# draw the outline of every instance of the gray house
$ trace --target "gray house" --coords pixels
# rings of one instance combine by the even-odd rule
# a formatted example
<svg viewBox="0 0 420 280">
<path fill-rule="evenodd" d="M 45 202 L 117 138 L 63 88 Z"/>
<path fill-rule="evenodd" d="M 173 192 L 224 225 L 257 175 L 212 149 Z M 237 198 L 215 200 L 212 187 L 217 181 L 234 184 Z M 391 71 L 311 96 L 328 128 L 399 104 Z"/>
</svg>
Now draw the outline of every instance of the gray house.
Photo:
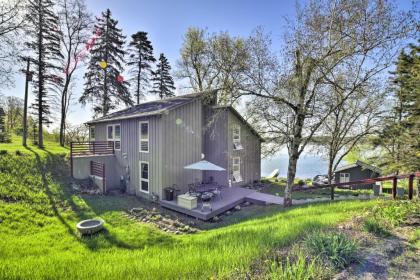
<svg viewBox="0 0 420 280">
<path fill-rule="evenodd" d="M 103 182 L 106 189 L 117 188 L 124 182 L 128 193 L 147 198 L 163 198 L 163 189 L 174 184 L 183 192 L 188 191 L 188 184 L 200 181 L 213 181 L 222 186 L 241 186 L 260 179 L 261 144 L 263 140 L 251 126 L 233 107 L 217 105 L 216 92 L 203 92 L 144 103 L 89 121 L 90 142 L 81 144 L 72 148 L 72 176 L 83 180 L 99 170 L 97 165 L 92 166 L 92 162 L 102 164 L 105 177 Z M 186 165 L 199 161 L 203 158 L 225 169 L 225 171 L 201 171 L 184 169 Z"/>
<path fill-rule="evenodd" d="M 346 165 L 336 169 L 334 176 L 335 182 L 342 183 L 361 180 L 365 179 L 376 178 L 380 176 L 381 170 L 371 165 L 365 163 L 361 161 L 357 161 L 353 164 Z M 372 184 L 368 185 L 364 185 L 363 188 L 370 188 L 374 185 Z M 359 186 L 352 186 L 352 188 L 362 188 Z"/>
</svg>

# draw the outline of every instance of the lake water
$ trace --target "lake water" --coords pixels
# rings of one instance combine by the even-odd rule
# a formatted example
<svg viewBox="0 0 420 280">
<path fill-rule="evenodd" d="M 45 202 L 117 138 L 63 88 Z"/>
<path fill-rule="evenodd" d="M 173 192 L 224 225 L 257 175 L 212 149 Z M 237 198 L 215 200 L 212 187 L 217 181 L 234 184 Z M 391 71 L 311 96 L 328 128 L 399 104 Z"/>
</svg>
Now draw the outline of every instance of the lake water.
<svg viewBox="0 0 420 280">
<path fill-rule="evenodd" d="M 328 167 L 328 162 L 320 157 L 319 155 L 308 153 L 303 152 L 298 161 L 297 167 L 296 178 L 312 178 L 316 175 L 321 174 L 326 174 Z M 277 154 L 269 158 L 262 159 L 261 166 L 261 170 L 262 176 L 266 176 L 270 174 L 274 169 L 279 169 L 280 173 L 280 177 L 287 177 L 288 156 L 287 151 L 288 150 L 284 149 Z"/>
</svg>

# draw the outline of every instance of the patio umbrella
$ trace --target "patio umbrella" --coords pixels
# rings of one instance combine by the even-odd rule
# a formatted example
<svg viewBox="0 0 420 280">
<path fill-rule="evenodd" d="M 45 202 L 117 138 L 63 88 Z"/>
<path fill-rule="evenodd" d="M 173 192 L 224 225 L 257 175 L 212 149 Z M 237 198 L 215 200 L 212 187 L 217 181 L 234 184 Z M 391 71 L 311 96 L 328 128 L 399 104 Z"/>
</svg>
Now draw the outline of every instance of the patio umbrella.
<svg viewBox="0 0 420 280">
<path fill-rule="evenodd" d="M 190 169 L 208 171 L 224 171 L 225 169 L 219 166 L 205 160 L 202 160 L 195 163 L 188 165 L 183 168 L 188 169 Z"/>
</svg>

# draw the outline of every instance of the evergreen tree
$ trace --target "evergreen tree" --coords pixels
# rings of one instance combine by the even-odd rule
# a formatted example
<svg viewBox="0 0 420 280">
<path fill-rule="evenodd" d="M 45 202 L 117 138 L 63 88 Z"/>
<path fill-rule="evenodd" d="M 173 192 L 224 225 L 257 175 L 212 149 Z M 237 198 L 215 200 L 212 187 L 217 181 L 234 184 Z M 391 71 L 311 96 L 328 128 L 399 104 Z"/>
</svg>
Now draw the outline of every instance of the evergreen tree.
<svg viewBox="0 0 420 280">
<path fill-rule="evenodd" d="M 420 53 L 420 44 L 418 45 L 409 45 L 410 49 L 408 53 L 402 51 L 398 58 L 396 71 L 391 73 L 393 76 L 391 80 L 394 103 L 391 113 L 384 121 L 384 126 L 381 132 L 373 143 L 382 148 L 384 152 L 381 156 L 381 159 L 388 172 L 398 173 L 401 171 L 416 171 L 420 169 L 420 141 L 418 136 L 420 133 Z"/>
<path fill-rule="evenodd" d="M 93 109 L 96 116 L 100 114 L 104 116 L 108 114 L 110 110 L 114 109 L 122 102 L 126 105 L 132 105 L 133 103 L 128 88 L 129 84 L 122 76 L 125 52 L 123 48 L 125 41 L 125 36 L 122 35 L 122 30 L 117 27 L 118 21 L 112 18 L 110 10 L 108 9 L 98 18 L 96 18 L 95 33 L 98 36 L 90 51 L 91 54 L 87 73 L 85 73 L 85 88 L 83 93 L 79 100 L 83 105 L 87 102 L 91 102 L 95 105 Z"/>
<path fill-rule="evenodd" d="M 132 81 L 135 88 L 135 95 L 137 99 L 137 104 L 141 103 L 140 102 L 140 98 L 144 95 L 141 92 L 142 89 L 149 84 L 149 77 L 152 72 L 151 67 L 151 63 L 155 62 L 156 60 L 153 55 L 153 48 L 151 43 L 147 37 L 147 32 L 140 31 L 132 35 L 132 40 L 129 45 L 129 60 L 127 64 L 130 66 L 130 74 L 132 74 Z"/>
<path fill-rule="evenodd" d="M 162 98 L 174 96 L 173 90 L 175 90 L 174 82 L 172 77 L 169 72 L 171 68 L 167 59 L 162 52 L 159 58 L 159 62 L 157 65 L 157 70 L 153 72 L 153 79 L 152 77 L 153 85 L 153 89 L 151 92 L 154 94 L 158 94 L 161 100 Z"/>
<path fill-rule="evenodd" d="M 55 73 L 58 68 L 57 64 L 62 55 L 60 51 L 60 44 L 58 22 L 58 18 L 54 12 L 54 3 L 50 0 L 28 0 L 26 20 L 28 24 L 26 32 L 29 39 L 25 44 L 31 52 L 27 59 L 29 59 L 36 69 L 33 76 L 33 83 L 34 87 L 35 101 L 32 106 L 36 113 L 36 117 L 38 124 L 38 146 L 43 148 L 43 124 L 52 123 L 49 119 L 50 112 L 49 97 L 48 91 L 56 84 L 61 83 L 61 78 Z"/>
</svg>

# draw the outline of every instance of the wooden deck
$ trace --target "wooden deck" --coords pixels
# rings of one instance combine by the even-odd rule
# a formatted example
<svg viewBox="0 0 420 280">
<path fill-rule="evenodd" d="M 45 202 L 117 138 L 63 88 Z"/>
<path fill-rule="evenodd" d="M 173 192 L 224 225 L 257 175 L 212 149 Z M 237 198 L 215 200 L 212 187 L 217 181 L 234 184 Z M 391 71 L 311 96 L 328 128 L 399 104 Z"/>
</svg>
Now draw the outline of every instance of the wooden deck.
<svg viewBox="0 0 420 280">
<path fill-rule="evenodd" d="M 176 200 L 171 201 L 161 200 L 160 203 L 163 207 L 197 218 L 203 220 L 208 220 L 215 216 L 227 211 L 244 202 L 247 201 L 258 204 L 282 204 L 283 200 L 281 197 L 277 197 L 272 195 L 259 193 L 255 191 L 255 190 L 237 187 L 231 187 L 222 189 L 221 199 L 217 198 L 212 201 L 212 211 L 205 209 L 201 212 L 202 203 L 198 202 L 197 208 L 191 210 L 183 208 L 177 205 Z"/>
</svg>

